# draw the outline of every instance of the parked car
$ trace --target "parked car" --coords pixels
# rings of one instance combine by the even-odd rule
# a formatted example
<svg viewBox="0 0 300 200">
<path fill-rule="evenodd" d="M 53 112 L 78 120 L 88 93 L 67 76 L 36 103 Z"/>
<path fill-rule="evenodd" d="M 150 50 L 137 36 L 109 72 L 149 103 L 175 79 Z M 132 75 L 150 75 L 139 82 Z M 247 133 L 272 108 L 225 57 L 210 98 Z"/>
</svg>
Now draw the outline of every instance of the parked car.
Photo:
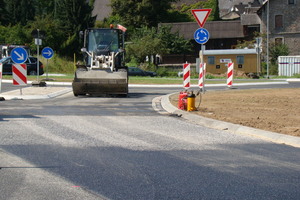
<svg viewBox="0 0 300 200">
<path fill-rule="evenodd" d="M 156 72 L 146 71 L 143 70 L 139 68 L 135 67 L 128 67 L 128 75 L 131 76 L 150 76 L 152 77 L 157 76 Z"/>
<path fill-rule="evenodd" d="M 28 57 L 24 64 L 28 65 L 27 66 L 27 75 L 37 75 L 37 58 L 35 57 Z M 10 75 L 12 74 L 12 64 L 14 64 L 10 56 L 8 57 L 3 58 L 0 60 L 0 64 L 4 65 L 3 66 L 3 74 Z M 43 66 L 42 62 L 39 61 L 39 75 L 45 74 L 44 73 Z"/>
</svg>

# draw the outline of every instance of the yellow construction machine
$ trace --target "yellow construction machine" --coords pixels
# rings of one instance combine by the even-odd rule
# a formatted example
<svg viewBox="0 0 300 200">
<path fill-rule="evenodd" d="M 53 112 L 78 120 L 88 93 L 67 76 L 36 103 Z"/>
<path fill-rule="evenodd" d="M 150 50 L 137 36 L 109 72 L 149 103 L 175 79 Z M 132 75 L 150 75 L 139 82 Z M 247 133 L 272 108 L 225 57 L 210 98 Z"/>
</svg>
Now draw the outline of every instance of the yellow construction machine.
<svg viewBox="0 0 300 200">
<path fill-rule="evenodd" d="M 118 95 L 127 96 L 128 92 L 128 68 L 125 66 L 124 59 L 125 50 L 124 52 L 124 32 L 118 29 L 110 28 L 102 28 L 100 29 L 88 29 L 81 33 L 84 42 L 84 46 L 81 50 L 84 54 L 84 64 L 77 64 L 76 69 L 75 76 L 72 84 L 74 96 L 83 95 Z"/>
</svg>

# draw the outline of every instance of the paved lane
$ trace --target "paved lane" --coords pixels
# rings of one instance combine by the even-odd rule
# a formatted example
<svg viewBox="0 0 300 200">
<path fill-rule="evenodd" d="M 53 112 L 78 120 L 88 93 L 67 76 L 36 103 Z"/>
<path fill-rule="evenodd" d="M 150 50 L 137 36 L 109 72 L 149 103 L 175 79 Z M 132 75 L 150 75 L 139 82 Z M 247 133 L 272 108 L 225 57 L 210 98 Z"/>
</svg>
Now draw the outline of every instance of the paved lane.
<svg viewBox="0 0 300 200">
<path fill-rule="evenodd" d="M 114 98 L 84 97 L 76 98 L 69 94 L 56 99 L 23 101 L 9 101 L 1 102 L 0 121 L 1 130 L 0 139 L 0 168 L 0 176 L 1 194 L 8 199 L 20 199 L 24 194 L 30 195 L 30 199 L 40 199 L 41 195 L 46 199 L 91 199 L 297 199 L 300 195 L 300 149 L 272 143 L 249 137 L 231 134 L 225 131 L 218 131 L 193 124 L 178 117 L 160 114 L 154 111 L 151 105 L 151 100 L 155 97 L 172 91 L 166 89 L 162 90 L 139 88 L 131 89 L 130 98 Z"/>
</svg>

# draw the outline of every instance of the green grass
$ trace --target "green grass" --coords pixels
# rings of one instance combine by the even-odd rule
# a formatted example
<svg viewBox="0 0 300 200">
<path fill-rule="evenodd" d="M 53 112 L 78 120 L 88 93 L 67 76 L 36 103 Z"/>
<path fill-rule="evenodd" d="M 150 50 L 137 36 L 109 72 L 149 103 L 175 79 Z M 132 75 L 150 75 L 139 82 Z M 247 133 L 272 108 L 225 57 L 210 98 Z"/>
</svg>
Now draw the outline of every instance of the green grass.
<svg viewBox="0 0 300 200">
<path fill-rule="evenodd" d="M 174 78 L 164 77 L 136 77 L 130 76 L 129 79 L 129 84 L 155 84 L 168 85 L 172 85 L 176 84 L 179 85 L 183 84 L 183 79 L 178 77 Z M 74 78 L 74 74 L 70 74 L 63 74 L 66 76 L 48 76 L 49 79 L 53 79 L 55 83 L 56 82 L 72 82 L 73 78 Z M 274 80 L 266 79 L 234 79 L 233 83 L 238 83 L 257 82 L 274 82 Z M 206 79 L 205 82 L 207 84 L 224 84 L 226 83 L 226 79 Z M 37 80 L 37 76 L 27 76 L 27 80 L 30 81 L 35 81 Z M 4 74 L 3 79 L 9 80 L 12 80 L 12 76 L 10 75 L 5 75 Z M 195 85 L 199 84 L 197 79 L 191 79 L 191 84 Z M 39 80 L 45 79 L 47 77 L 45 76 L 39 76 Z"/>
</svg>

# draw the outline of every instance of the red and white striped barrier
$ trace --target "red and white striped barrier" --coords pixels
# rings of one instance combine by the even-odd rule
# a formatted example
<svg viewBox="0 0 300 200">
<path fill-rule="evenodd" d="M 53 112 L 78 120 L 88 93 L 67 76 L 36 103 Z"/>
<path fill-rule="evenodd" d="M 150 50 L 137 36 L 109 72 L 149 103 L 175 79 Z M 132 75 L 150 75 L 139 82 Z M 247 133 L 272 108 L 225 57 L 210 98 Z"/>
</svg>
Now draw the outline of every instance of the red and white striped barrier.
<svg viewBox="0 0 300 200">
<path fill-rule="evenodd" d="M 227 78 L 227 86 L 230 87 L 232 86 L 233 80 L 233 75 L 234 63 L 228 63 Z"/>
<path fill-rule="evenodd" d="M 27 65 L 25 64 L 13 64 L 12 68 L 13 76 L 13 85 L 27 85 Z"/>
<path fill-rule="evenodd" d="M 183 86 L 185 89 L 189 89 L 190 87 L 190 64 L 187 63 L 183 65 Z"/>
<path fill-rule="evenodd" d="M 206 70 L 206 63 L 200 63 L 199 68 L 199 76 L 198 85 L 201 90 L 204 86 L 204 81 Z"/>
</svg>

